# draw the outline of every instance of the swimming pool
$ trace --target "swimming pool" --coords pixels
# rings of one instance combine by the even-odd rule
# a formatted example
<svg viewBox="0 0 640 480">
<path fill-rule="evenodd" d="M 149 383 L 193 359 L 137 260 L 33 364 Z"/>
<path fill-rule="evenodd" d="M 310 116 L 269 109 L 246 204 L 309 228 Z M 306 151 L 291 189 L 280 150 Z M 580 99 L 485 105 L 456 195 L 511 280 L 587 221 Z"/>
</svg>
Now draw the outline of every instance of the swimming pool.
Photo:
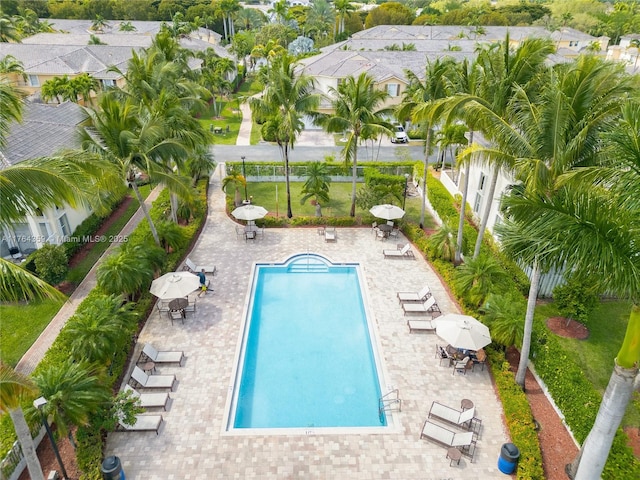
<svg viewBox="0 0 640 480">
<path fill-rule="evenodd" d="M 242 332 L 227 424 L 227 431 L 254 429 L 306 429 L 384 427 L 388 425 L 388 414 L 379 411 L 382 376 L 375 347 L 374 334 L 366 313 L 358 264 L 333 264 L 320 255 L 306 254 L 294 256 L 282 264 L 256 264 Z"/>
</svg>

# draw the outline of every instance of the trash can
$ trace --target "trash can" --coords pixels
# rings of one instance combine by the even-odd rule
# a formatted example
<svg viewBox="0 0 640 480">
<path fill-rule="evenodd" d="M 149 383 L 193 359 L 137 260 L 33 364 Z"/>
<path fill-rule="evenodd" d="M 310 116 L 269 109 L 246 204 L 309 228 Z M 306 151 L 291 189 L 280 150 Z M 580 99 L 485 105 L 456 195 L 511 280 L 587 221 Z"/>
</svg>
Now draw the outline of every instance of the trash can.
<svg viewBox="0 0 640 480">
<path fill-rule="evenodd" d="M 125 480 L 125 474 L 122 467 L 119 457 L 115 456 L 109 456 L 104 459 L 101 466 L 101 471 L 104 480 Z"/>
<path fill-rule="evenodd" d="M 498 468 L 502 473 L 509 474 L 513 473 L 517 465 L 520 455 L 518 447 L 512 443 L 506 443 L 502 445 L 501 450 L 500 456 L 498 462 Z"/>
</svg>

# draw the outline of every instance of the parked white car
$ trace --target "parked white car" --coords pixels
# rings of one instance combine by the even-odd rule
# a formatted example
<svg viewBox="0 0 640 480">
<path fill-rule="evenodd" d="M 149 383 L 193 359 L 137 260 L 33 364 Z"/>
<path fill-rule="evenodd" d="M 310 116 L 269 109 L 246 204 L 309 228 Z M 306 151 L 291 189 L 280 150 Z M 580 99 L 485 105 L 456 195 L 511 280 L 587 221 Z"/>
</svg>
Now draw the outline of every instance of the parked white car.
<svg viewBox="0 0 640 480">
<path fill-rule="evenodd" d="M 403 126 L 399 125 L 395 125 L 395 136 L 391 138 L 391 142 L 394 143 L 408 143 L 409 139 L 405 131 Z"/>
</svg>

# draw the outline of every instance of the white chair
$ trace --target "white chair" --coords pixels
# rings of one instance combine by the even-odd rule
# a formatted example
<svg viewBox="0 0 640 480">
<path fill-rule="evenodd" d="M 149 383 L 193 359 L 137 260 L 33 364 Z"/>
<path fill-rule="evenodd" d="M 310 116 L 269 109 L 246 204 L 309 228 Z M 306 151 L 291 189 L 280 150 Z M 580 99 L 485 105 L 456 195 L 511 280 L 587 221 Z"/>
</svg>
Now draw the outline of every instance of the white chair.
<svg viewBox="0 0 640 480">
<path fill-rule="evenodd" d="M 392 220 L 389 220 L 385 223 L 388 225 L 392 227 L 394 226 L 394 222 Z"/>
<path fill-rule="evenodd" d="M 184 265 L 183 270 L 186 270 L 195 273 L 201 272 L 203 269 L 205 273 L 210 273 L 215 275 L 216 271 L 216 266 L 196 265 L 191 259 L 187 258 Z"/>
<path fill-rule="evenodd" d="M 120 418 L 118 422 L 117 430 L 122 431 L 155 431 L 156 435 L 159 435 L 159 430 L 163 421 L 162 415 L 135 415 L 135 423 L 132 425 L 128 425 L 123 422 Z"/>
<path fill-rule="evenodd" d="M 183 351 L 159 351 L 149 343 L 144 345 L 139 361 L 152 361 L 157 364 L 164 363 L 177 363 L 181 366 L 185 357 Z"/>
<path fill-rule="evenodd" d="M 336 241 L 337 237 L 337 235 L 335 227 L 327 227 L 326 226 L 324 234 L 326 243 L 327 242 L 332 242 Z"/>
<path fill-rule="evenodd" d="M 402 248 L 393 250 L 394 249 L 383 249 L 383 256 L 386 258 L 392 257 L 399 258 L 407 257 L 405 258 L 415 258 L 413 251 L 411 249 L 411 245 L 407 242 Z"/>
<path fill-rule="evenodd" d="M 431 296 L 430 287 L 427 285 L 418 292 L 398 292 L 397 297 L 400 303 L 420 302 L 421 303 L 427 300 Z"/>
<path fill-rule="evenodd" d="M 430 296 L 424 303 L 420 304 L 415 304 L 407 303 L 401 304 L 405 315 L 410 314 L 424 314 L 431 313 L 433 318 L 433 313 L 440 313 L 440 310 L 433 296 Z"/>
<path fill-rule="evenodd" d="M 131 397 L 138 399 L 142 408 L 163 408 L 166 412 L 168 402 L 170 398 L 169 394 L 167 392 L 161 393 L 141 393 L 139 392 L 129 385 L 125 385 L 124 390 L 126 392 L 131 392 Z"/>
<path fill-rule="evenodd" d="M 130 381 L 132 380 L 138 384 L 140 388 L 161 389 L 170 389 L 172 392 L 176 379 L 175 375 L 148 375 L 141 369 L 135 365 L 131 375 Z"/>
</svg>

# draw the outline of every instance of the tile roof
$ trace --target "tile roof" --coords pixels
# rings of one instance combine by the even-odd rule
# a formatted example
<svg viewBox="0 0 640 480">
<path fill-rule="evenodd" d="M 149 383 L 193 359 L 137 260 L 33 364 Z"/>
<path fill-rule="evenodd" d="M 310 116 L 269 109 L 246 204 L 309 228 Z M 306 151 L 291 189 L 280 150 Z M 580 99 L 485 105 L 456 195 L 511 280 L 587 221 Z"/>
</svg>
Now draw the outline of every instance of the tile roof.
<svg viewBox="0 0 640 480">
<path fill-rule="evenodd" d="M 3 160 L 10 165 L 14 165 L 25 160 L 53 155 L 62 150 L 78 147 L 77 132 L 77 126 L 84 120 L 84 113 L 81 107 L 71 102 L 66 102 L 59 105 L 26 102 L 23 117 L 23 123 L 12 123 L 7 139 L 7 146 L 2 152 Z"/>
</svg>

